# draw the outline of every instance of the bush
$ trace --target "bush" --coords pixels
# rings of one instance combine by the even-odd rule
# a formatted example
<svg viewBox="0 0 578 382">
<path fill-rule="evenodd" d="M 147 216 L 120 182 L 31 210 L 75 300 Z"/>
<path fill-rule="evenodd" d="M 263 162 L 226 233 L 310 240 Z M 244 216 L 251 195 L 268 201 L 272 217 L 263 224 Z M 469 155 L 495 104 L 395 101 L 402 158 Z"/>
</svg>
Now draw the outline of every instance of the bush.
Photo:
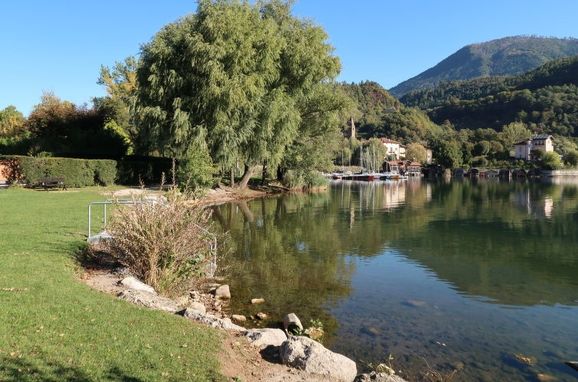
<svg viewBox="0 0 578 382">
<path fill-rule="evenodd" d="M 191 205 L 186 197 L 173 193 L 168 196 L 167 202 L 147 203 L 137 200 L 135 205 L 121 207 L 115 212 L 107 229 L 114 238 L 107 243 L 107 249 L 114 259 L 129 269 L 134 275 L 161 292 L 168 294 L 174 294 L 189 287 L 194 279 L 202 276 L 213 259 L 212 246 L 216 249 L 215 236 L 202 227 L 210 228 L 210 211 Z"/>
<path fill-rule="evenodd" d="M 564 156 L 564 162 L 567 166 L 572 167 L 574 167 L 578 166 L 578 151 L 574 150 L 569 150 Z"/>
<path fill-rule="evenodd" d="M 307 171 L 291 170 L 287 170 L 284 175 L 283 180 L 283 184 L 287 187 L 291 189 L 303 189 L 319 187 L 327 185 L 328 181 L 323 175 L 316 171 Z"/>
<path fill-rule="evenodd" d="M 177 167 L 177 181 L 181 189 L 189 189 L 193 191 L 203 188 L 209 188 L 215 183 L 214 178 L 216 171 L 210 155 L 206 147 L 197 147 L 188 154 L 187 159 L 179 160 Z"/>
<path fill-rule="evenodd" d="M 47 157 L 6 156 L 0 157 L 7 165 L 9 169 L 8 180 L 13 183 L 20 182 L 31 185 L 38 183 L 43 179 L 48 178 L 63 178 L 67 186 L 74 187 L 81 187 L 97 185 L 108 185 L 113 184 L 116 176 L 116 161 L 110 160 L 94 160 L 67 158 Z"/>
</svg>

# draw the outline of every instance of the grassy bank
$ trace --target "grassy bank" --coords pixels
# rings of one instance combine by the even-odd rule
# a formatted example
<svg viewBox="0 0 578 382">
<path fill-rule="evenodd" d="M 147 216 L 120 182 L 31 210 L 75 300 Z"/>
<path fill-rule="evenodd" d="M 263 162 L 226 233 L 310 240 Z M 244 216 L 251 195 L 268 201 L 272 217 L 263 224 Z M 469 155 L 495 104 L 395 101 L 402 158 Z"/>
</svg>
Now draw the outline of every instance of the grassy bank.
<svg viewBox="0 0 578 382">
<path fill-rule="evenodd" d="M 91 289 L 78 280 L 78 270 L 72 255 L 83 242 L 86 229 L 86 206 L 90 201 L 103 199 L 102 188 L 63 192 L 49 192 L 12 189 L 0 191 L 0 381 L 91 381 L 104 380 L 123 381 L 180 380 L 203 381 L 220 380 L 217 356 L 220 344 L 218 333 L 169 314 L 142 309 Z"/>
</svg>

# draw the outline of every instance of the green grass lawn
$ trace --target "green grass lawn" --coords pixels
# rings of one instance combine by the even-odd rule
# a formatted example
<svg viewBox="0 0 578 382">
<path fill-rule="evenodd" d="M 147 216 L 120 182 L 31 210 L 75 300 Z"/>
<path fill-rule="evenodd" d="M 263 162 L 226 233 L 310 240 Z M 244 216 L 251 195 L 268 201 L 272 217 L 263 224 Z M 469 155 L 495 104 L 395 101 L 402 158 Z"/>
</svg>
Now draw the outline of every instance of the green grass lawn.
<svg viewBox="0 0 578 382">
<path fill-rule="evenodd" d="M 219 371 L 217 356 L 220 346 L 219 333 L 194 324 L 178 316 L 139 308 L 108 295 L 92 290 L 77 279 L 78 269 L 72 253 L 85 241 L 87 225 L 87 206 L 90 201 L 106 199 L 100 193 L 103 189 L 92 188 L 65 192 L 55 191 L 48 192 L 17 189 L 0 190 L 0 381 L 166 381 L 203 381 L 222 380 Z"/>
</svg>

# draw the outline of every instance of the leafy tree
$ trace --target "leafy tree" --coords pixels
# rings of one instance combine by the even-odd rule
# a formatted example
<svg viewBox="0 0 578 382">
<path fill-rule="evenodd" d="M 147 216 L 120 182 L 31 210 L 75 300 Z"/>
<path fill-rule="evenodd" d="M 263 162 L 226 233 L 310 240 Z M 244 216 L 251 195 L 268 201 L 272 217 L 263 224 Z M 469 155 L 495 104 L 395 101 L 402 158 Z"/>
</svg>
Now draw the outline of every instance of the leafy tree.
<svg viewBox="0 0 578 382">
<path fill-rule="evenodd" d="M 427 159 L 427 152 L 426 148 L 422 145 L 418 143 L 412 143 L 406 146 L 406 159 L 413 161 L 419 162 L 423 164 L 426 163 Z"/>
<path fill-rule="evenodd" d="M 122 135 L 128 137 L 132 147 L 135 143 L 138 136 L 138 126 L 136 105 L 138 87 L 136 70 L 138 66 L 138 62 L 136 58 L 131 56 L 125 59 L 124 62 L 116 62 L 112 68 L 102 66 L 100 70 L 100 75 L 98 80 L 98 84 L 105 86 L 107 93 L 106 97 L 95 99 L 95 106 L 105 113 L 109 122 L 113 121 L 122 131 Z"/>
<path fill-rule="evenodd" d="M 451 168 L 449 169 L 457 168 L 461 166 L 463 162 L 463 158 L 461 148 L 459 143 L 453 140 L 448 140 L 444 139 L 434 141 L 432 145 L 433 156 L 438 164 L 445 168 Z"/>
<path fill-rule="evenodd" d="M 543 168 L 550 170 L 556 170 L 561 168 L 562 167 L 562 163 L 560 155 L 554 152 L 548 152 L 544 153 L 541 159 L 541 163 Z"/>
<path fill-rule="evenodd" d="M 564 159 L 564 163 L 569 166 L 574 167 L 578 166 L 578 151 L 574 150 L 566 153 L 566 155 L 562 158 Z"/>
<path fill-rule="evenodd" d="M 516 143 L 530 138 L 532 135 L 531 131 L 527 128 L 525 124 L 520 122 L 514 122 L 504 126 L 500 135 L 501 139 L 507 147 L 511 147 Z"/>
<path fill-rule="evenodd" d="M 138 98 L 142 113 L 142 136 L 149 150 L 156 150 L 165 155 L 185 157 L 193 145 L 206 143 L 213 160 L 222 171 L 232 171 L 240 161 L 245 169 L 240 186 L 244 188 L 258 163 L 270 167 L 285 166 L 296 159 L 285 161 L 288 151 L 297 152 L 308 144 L 303 140 L 318 130 L 328 128 L 328 123 L 343 105 L 328 88 L 328 84 L 339 72 L 339 60 L 332 55 L 332 48 L 326 42 L 327 36 L 321 28 L 293 17 L 289 3 L 278 1 L 265 2 L 254 5 L 247 2 L 200 0 L 197 13 L 165 27 L 142 49 L 140 66 L 138 70 Z M 327 122 L 314 126 L 308 121 L 320 121 Z"/>
<path fill-rule="evenodd" d="M 478 156 L 482 156 L 486 155 L 490 152 L 491 148 L 491 143 L 485 140 L 484 140 L 475 144 L 474 149 L 474 154 Z"/>
<path fill-rule="evenodd" d="M 34 107 L 28 118 L 27 123 L 33 144 L 32 153 L 48 152 L 63 156 L 114 158 L 124 155 L 127 150 L 127 142 L 125 138 L 114 124 L 107 124 L 105 116 L 101 111 L 95 108 L 78 107 L 71 102 L 61 100 L 52 93 L 44 93 L 39 104 Z"/>
<path fill-rule="evenodd" d="M 15 106 L 9 106 L 0 111 L 0 138 L 14 138 L 21 135 L 25 132 L 25 123 L 26 121 L 22 113 L 17 110 Z"/>
</svg>

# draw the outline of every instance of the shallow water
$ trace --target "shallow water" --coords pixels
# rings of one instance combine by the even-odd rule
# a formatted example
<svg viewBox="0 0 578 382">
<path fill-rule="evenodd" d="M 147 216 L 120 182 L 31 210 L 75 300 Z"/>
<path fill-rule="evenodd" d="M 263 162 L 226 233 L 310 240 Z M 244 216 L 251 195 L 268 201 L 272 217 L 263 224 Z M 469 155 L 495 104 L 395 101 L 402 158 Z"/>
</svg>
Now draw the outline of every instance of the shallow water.
<svg viewBox="0 0 578 382">
<path fill-rule="evenodd" d="M 575 381 L 578 374 L 562 362 L 578 359 L 578 187 L 572 184 L 506 183 L 494 181 L 435 183 L 417 181 L 366 183 L 341 182 L 333 184 L 327 193 L 292 195 L 220 206 L 215 212 L 216 219 L 231 233 L 232 246 L 225 271 L 233 293 L 231 312 L 250 315 L 262 310 L 272 318 L 267 324 L 275 324 L 286 313 L 295 312 L 307 327 L 310 319 L 321 319 L 326 333 L 324 345 L 356 360 L 360 366 L 383 361 L 392 355 L 392 364 L 411 380 L 420 380 L 429 369 L 444 374 L 456 373 L 453 381 L 514 381 L 535 380 L 538 372 L 554 376 L 560 381 Z M 524 365 L 515 359 L 514 353 L 536 358 L 535 366 Z M 264 297 L 267 303 L 253 307 L 247 302 L 253 297 Z"/>
</svg>

